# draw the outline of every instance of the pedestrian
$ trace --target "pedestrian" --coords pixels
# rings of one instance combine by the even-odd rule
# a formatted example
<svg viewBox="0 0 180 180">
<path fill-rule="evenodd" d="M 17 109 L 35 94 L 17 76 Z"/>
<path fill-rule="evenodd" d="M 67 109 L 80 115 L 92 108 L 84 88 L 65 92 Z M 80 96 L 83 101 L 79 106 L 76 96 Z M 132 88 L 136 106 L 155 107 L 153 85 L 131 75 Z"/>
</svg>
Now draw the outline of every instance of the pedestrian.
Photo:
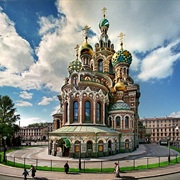
<svg viewBox="0 0 180 180">
<path fill-rule="evenodd" d="M 116 176 L 116 177 L 120 177 L 120 169 L 118 163 L 115 162 L 114 165 L 115 163 L 115 168 L 114 169 Z"/>
<path fill-rule="evenodd" d="M 64 166 L 64 169 L 66 173 L 67 175 L 69 171 L 69 166 L 68 161 L 67 161 Z"/>
<path fill-rule="evenodd" d="M 25 167 L 22 175 L 24 176 L 24 180 L 26 180 L 27 179 L 27 175 L 29 175 L 28 171 L 27 171 Z"/>
<path fill-rule="evenodd" d="M 34 167 L 32 164 L 29 172 L 31 172 L 31 175 L 33 179 L 34 179 L 36 171 L 35 167 Z"/>
</svg>

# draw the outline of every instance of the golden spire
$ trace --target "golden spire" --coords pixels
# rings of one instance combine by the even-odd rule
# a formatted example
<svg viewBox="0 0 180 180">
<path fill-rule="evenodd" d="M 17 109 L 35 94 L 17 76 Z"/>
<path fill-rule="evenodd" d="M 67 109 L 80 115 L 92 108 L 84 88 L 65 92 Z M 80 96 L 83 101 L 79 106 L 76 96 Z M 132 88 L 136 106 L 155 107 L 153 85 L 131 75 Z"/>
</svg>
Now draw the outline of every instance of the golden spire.
<svg viewBox="0 0 180 180">
<path fill-rule="evenodd" d="M 74 48 L 76 51 L 76 60 L 78 60 L 78 57 L 79 45 L 75 45 L 77 46 Z"/>
<path fill-rule="evenodd" d="M 126 35 L 121 32 L 119 36 L 118 36 L 120 39 L 120 44 L 122 50 L 123 48 L 123 37 Z"/>
<path fill-rule="evenodd" d="M 88 34 L 90 28 L 87 24 L 82 30 L 83 30 L 86 41 L 87 44 Z"/>
<path fill-rule="evenodd" d="M 105 18 L 105 14 L 107 9 L 105 7 L 102 9 L 103 15 L 104 19 Z"/>
</svg>

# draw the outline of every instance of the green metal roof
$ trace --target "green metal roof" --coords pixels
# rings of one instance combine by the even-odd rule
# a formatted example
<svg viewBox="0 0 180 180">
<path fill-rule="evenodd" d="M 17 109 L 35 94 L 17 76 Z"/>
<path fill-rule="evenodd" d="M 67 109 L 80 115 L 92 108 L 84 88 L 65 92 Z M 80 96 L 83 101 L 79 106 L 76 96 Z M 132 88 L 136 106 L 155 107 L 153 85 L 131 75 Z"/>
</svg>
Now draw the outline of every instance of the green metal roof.
<svg viewBox="0 0 180 180">
<path fill-rule="evenodd" d="M 100 133 L 98 132 L 105 133 L 113 133 L 120 134 L 120 132 L 116 131 L 105 126 L 100 126 L 96 125 L 98 126 L 92 125 L 69 125 L 67 126 L 63 126 L 63 127 L 51 132 L 50 135 L 53 134 L 68 133 Z"/>
</svg>

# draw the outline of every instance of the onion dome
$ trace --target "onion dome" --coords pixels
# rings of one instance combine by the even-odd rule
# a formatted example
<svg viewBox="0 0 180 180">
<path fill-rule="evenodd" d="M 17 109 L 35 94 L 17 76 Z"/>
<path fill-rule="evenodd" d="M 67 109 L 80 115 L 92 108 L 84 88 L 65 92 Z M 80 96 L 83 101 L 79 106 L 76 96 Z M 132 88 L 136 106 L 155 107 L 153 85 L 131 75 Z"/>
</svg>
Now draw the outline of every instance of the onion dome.
<svg viewBox="0 0 180 180">
<path fill-rule="evenodd" d="M 82 44 L 79 49 L 80 53 L 80 56 L 84 54 L 88 54 L 92 56 L 94 54 L 92 46 L 86 42 Z"/>
<path fill-rule="evenodd" d="M 106 19 L 105 18 L 101 19 L 101 21 L 99 23 L 99 27 L 100 29 L 105 26 L 108 30 L 109 26 L 109 21 Z"/>
<path fill-rule="evenodd" d="M 117 82 L 114 87 L 115 90 L 118 91 L 125 91 L 126 87 L 125 87 L 124 83 L 120 82 Z"/>
<path fill-rule="evenodd" d="M 115 53 L 114 54 L 111 61 L 113 66 L 115 66 L 120 63 L 125 63 L 129 65 L 131 64 L 132 60 L 132 56 L 130 52 L 126 50 L 120 49 L 122 50 L 120 50 Z"/>
<path fill-rule="evenodd" d="M 122 100 L 118 100 L 117 102 L 110 107 L 110 111 L 124 110 L 131 110 L 131 109 L 127 103 L 126 103 Z"/>
<path fill-rule="evenodd" d="M 82 67 L 82 63 L 78 60 L 77 59 L 74 61 L 70 62 L 68 69 L 70 75 L 71 74 L 75 71 L 78 72 L 80 71 Z"/>
</svg>

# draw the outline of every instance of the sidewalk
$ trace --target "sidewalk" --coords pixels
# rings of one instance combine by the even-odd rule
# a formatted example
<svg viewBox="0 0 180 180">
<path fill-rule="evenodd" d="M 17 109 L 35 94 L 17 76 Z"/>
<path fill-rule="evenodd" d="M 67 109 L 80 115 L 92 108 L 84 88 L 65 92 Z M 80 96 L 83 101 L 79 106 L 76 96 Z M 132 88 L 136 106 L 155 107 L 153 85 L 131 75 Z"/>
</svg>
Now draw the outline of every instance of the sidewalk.
<svg viewBox="0 0 180 180">
<path fill-rule="evenodd" d="M 102 179 L 106 180 L 121 179 L 127 179 L 131 180 L 135 179 L 139 179 L 143 178 L 160 176 L 170 174 L 177 173 L 179 172 L 180 174 L 180 164 L 176 164 L 176 165 L 169 166 L 165 168 L 147 169 L 149 170 L 139 171 L 133 171 L 125 173 L 121 173 L 121 177 L 123 178 L 115 178 L 115 174 L 113 173 L 72 173 L 66 174 L 62 172 L 55 172 L 39 171 L 39 169 L 36 173 L 36 179 L 43 180 L 56 180 L 75 179 L 98 180 Z M 23 170 L 24 169 L 11 167 L 0 164 L 0 174 L 14 177 L 23 178 L 22 174 Z M 29 175 L 28 178 L 31 178 Z"/>
<path fill-rule="evenodd" d="M 106 180 L 106 179 L 110 180 L 115 179 L 123 179 L 121 178 L 115 178 L 115 174 L 113 173 L 72 173 L 66 174 L 62 172 L 43 171 L 37 170 L 36 177 L 36 179 L 43 180 L 51 180 L 80 179 L 91 180 L 89 179 L 97 180 L 102 179 Z M 166 167 L 163 167 L 154 169 L 150 169 L 139 171 L 135 171 L 125 172 L 121 173 L 121 177 L 128 180 L 139 179 L 147 177 L 152 177 L 159 176 L 176 173 L 180 173 L 180 163 L 175 165 L 170 165 Z M 145 153 L 146 149 L 142 144 L 137 150 L 131 153 L 128 153 L 120 154 L 112 156 L 104 157 L 96 159 L 89 159 L 89 161 L 99 160 L 101 161 L 111 159 L 111 160 L 115 160 L 127 157 L 128 156 L 133 156 Z M 3 175 L 11 176 L 21 178 L 23 178 L 22 173 L 23 173 L 23 169 L 22 168 L 18 168 L 7 166 L 0 164 L 0 174 Z M 56 156 L 47 155 L 47 149 L 41 150 L 39 148 L 38 152 L 32 153 L 32 156 L 30 156 L 30 153 L 25 155 L 31 157 L 31 158 L 35 157 L 40 159 L 45 157 L 47 159 L 66 160 L 66 159 L 70 161 L 74 160 L 70 158 L 54 157 Z M 11 153 L 13 154 L 9 153 L 9 154 L 13 155 L 14 152 Z M 32 178 L 29 175 L 28 178 Z M 32 148 L 31 151 L 33 150 Z"/>
</svg>

